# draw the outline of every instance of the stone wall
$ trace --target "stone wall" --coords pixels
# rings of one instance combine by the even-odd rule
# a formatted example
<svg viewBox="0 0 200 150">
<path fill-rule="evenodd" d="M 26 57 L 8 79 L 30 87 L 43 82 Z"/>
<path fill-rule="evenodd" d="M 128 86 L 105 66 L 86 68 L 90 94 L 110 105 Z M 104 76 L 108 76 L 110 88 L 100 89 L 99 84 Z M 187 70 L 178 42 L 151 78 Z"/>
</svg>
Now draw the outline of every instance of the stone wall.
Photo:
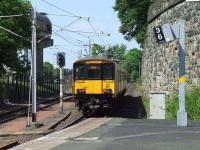
<svg viewBox="0 0 200 150">
<path fill-rule="evenodd" d="M 178 89 L 178 48 L 177 41 L 169 42 L 170 43 L 157 44 L 157 42 L 153 32 L 153 28 L 159 25 L 163 25 L 167 23 L 175 24 L 180 18 L 186 20 L 186 70 L 187 84 L 200 84 L 200 2 L 187 2 L 179 0 L 158 0 L 151 6 L 148 14 L 149 22 L 148 29 L 146 34 L 146 38 L 144 46 L 143 56 L 142 73 L 142 83 L 145 90 L 145 94 L 147 95 L 151 92 L 161 92 L 165 91 L 170 93 Z"/>
</svg>

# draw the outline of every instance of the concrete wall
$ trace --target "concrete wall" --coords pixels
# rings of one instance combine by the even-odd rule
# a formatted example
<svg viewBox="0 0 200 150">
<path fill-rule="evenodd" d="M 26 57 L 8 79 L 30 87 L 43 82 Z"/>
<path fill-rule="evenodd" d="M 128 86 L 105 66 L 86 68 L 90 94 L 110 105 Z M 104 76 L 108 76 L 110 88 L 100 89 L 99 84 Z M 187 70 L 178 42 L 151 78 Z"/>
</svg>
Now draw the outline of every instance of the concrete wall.
<svg viewBox="0 0 200 150">
<path fill-rule="evenodd" d="M 39 40 L 44 37 L 52 33 L 52 26 L 50 21 L 48 17 L 44 15 L 41 15 L 37 14 L 37 40 Z M 37 45 L 37 72 L 38 74 L 42 74 L 43 72 L 43 49 L 47 47 L 51 46 L 51 36 L 49 36 L 49 37 L 43 40 L 38 44 Z"/>
<path fill-rule="evenodd" d="M 148 18 L 149 22 L 145 40 L 143 57 L 142 72 L 142 83 L 145 90 L 145 94 L 148 96 L 150 92 L 161 92 L 165 91 L 170 93 L 178 88 L 178 48 L 177 41 L 169 42 L 171 43 L 158 44 L 154 35 L 153 30 L 154 27 L 168 23 L 172 24 L 176 22 L 180 19 L 186 20 L 186 73 L 188 81 L 186 82 L 189 84 L 200 84 L 200 2 L 186 2 L 182 0 L 158 0 L 149 8 Z"/>
</svg>

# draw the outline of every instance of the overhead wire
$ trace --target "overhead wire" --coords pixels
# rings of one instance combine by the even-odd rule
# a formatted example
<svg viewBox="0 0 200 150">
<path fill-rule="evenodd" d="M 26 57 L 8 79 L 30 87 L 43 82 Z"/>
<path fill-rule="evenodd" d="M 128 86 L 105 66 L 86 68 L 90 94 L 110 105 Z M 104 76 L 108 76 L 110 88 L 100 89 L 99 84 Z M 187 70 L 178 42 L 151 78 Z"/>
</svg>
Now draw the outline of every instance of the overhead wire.
<svg viewBox="0 0 200 150">
<path fill-rule="evenodd" d="M 68 15 L 62 14 L 58 14 L 48 13 L 44 13 L 44 15 L 53 16 L 68 17 L 70 16 Z"/>
<path fill-rule="evenodd" d="M 68 40 L 59 34 L 57 33 L 55 33 L 56 35 L 64 40 L 69 43 L 75 46 L 81 47 L 81 45 L 79 45 L 70 41 L 71 40 Z"/>
<path fill-rule="evenodd" d="M 98 33 L 92 24 L 91 23 L 89 18 L 87 21 L 92 29 L 95 33 Z M 104 43 L 106 42 L 99 36 L 98 37 L 100 40 L 101 41 Z"/>
<path fill-rule="evenodd" d="M 82 34 L 78 32 L 73 32 L 70 30 L 65 30 L 65 31 L 73 33 L 88 39 L 94 43 L 95 43 L 90 37 L 92 36 L 87 36 Z"/>
<path fill-rule="evenodd" d="M 90 34 L 103 35 L 110 35 L 103 32 L 96 32 L 82 31 L 74 30 L 64 29 L 64 31 L 66 31 L 78 33 L 83 33 Z"/>
<path fill-rule="evenodd" d="M 101 33 L 97 32 L 93 25 L 92 25 L 90 21 L 90 17 L 83 17 L 76 15 L 75 14 L 65 10 L 45 0 L 40 0 L 43 2 L 65 13 L 66 14 L 53 14 L 47 13 L 47 15 L 61 16 L 74 17 L 79 18 L 68 25 L 64 27 L 62 27 L 55 25 L 60 28 L 60 29 L 54 32 L 53 33 L 46 36 L 39 40 L 38 39 L 38 43 L 45 39 L 46 38 L 54 34 L 58 36 L 67 42 L 74 45 L 75 46 L 81 47 L 81 46 L 81 45 L 80 45 L 76 44 L 74 40 L 68 38 L 68 39 L 65 38 L 59 34 L 58 33 L 58 32 L 67 30 L 65 31 L 71 32 L 88 39 L 94 43 L 97 43 L 92 40 L 91 39 L 91 35 L 89 36 L 85 36 L 84 33 L 91 34 L 97 34 L 94 36 L 97 36 L 101 42 L 105 44 L 105 41 L 99 36 L 102 35 L 108 35 L 109 37 L 109 34 L 106 34 L 102 32 Z M 71 31 L 67 29 L 66 28 L 73 23 L 74 23 L 80 19 L 86 19 L 91 28 L 94 32 L 80 31 L 72 31 L 71 29 Z M 82 44 L 79 42 L 84 42 L 80 40 L 77 40 L 79 44 Z M 85 43 L 84 45 L 82 45 L 83 46 L 87 46 L 86 45 Z M 88 46 L 90 45 L 89 43 Z"/>
<path fill-rule="evenodd" d="M 32 14 L 17 14 L 15 15 L 8 15 L 0 16 L 0 18 L 6 18 L 19 17 L 26 16 L 30 16 Z"/>
<path fill-rule="evenodd" d="M 1 26 L 0 27 L 0 28 L 8 32 L 9 33 L 10 33 L 16 36 L 21 38 L 22 39 L 26 41 L 31 42 L 31 40 L 23 37 L 23 36 L 20 35 L 12 31 Z"/>
<path fill-rule="evenodd" d="M 79 18 L 75 20 L 67 25 L 52 33 L 47 35 L 39 40 L 38 41 L 37 43 L 41 43 L 40 42 L 54 34 L 55 34 L 61 31 L 71 25 L 81 19 Z"/>
<path fill-rule="evenodd" d="M 84 42 L 84 41 L 77 39 L 70 37 L 72 38 L 66 38 L 74 42 L 78 42 L 79 44 L 83 44 Z M 52 25 L 61 29 L 62 27 L 58 25 L 54 24 L 52 24 Z M 64 30 L 63 29 L 63 31 L 64 31 Z"/>
<path fill-rule="evenodd" d="M 73 17 L 80 18 L 84 18 L 88 19 L 90 17 L 83 17 L 76 15 L 75 14 L 65 10 L 55 5 L 50 3 L 45 0 L 40 0 L 47 4 L 55 8 L 68 14 L 69 14 L 68 17 Z"/>
</svg>

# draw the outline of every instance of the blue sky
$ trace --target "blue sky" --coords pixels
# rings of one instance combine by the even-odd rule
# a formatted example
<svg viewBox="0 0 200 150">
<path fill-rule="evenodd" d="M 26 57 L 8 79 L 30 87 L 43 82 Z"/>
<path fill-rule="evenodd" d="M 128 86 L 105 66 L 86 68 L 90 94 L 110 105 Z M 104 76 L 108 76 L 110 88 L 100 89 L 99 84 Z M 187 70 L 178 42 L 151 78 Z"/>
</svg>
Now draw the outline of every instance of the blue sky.
<svg viewBox="0 0 200 150">
<path fill-rule="evenodd" d="M 90 22 L 97 32 L 109 33 L 112 36 L 95 36 L 91 34 L 85 34 L 80 33 L 85 36 L 84 37 L 80 35 L 67 31 L 57 32 L 65 38 L 73 43 L 67 42 L 61 38 L 55 35 L 51 36 L 54 40 L 54 45 L 58 45 L 57 46 L 45 49 L 44 52 L 44 61 L 48 61 L 56 65 L 56 61 L 55 52 L 62 51 L 66 53 L 66 67 L 71 68 L 74 61 L 78 59 L 81 55 L 86 53 L 86 50 L 88 53 L 88 46 L 78 46 L 81 45 L 88 45 L 89 41 L 90 40 L 86 37 L 90 37 L 92 44 L 97 43 L 103 45 L 107 47 L 110 45 L 121 44 L 125 44 L 129 48 L 139 48 L 139 46 L 134 40 L 130 42 L 124 40 L 123 35 L 120 33 L 118 31 L 120 24 L 119 20 L 117 16 L 112 7 L 114 6 L 115 0 L 45 0 L 59 7 L 78 16 L 83 16 L 90 17 Z M 55 8 L 47 4 L 40 0 L 30 0 L 33 6 L 36 7 L 37 11 L 43 12 L 47 12 L 49 14 L 64 15 L 68 14 Z M 53 25 L 53 30 L 55 31 L 59 29 L 57 26 L 63 27 L 77 19 L 78 18 L 74 18 L 65 16 L 60 16 L 48 15 Z M 76 22 L 70 26 L 65 29 L 69 30 L 94 32 L 92 28 L 86 19 L 81 19 Z M 72 44 L 75 43 L 80 43 L 81 40 L 81 44 L 76 45 Z"/>
</svg>

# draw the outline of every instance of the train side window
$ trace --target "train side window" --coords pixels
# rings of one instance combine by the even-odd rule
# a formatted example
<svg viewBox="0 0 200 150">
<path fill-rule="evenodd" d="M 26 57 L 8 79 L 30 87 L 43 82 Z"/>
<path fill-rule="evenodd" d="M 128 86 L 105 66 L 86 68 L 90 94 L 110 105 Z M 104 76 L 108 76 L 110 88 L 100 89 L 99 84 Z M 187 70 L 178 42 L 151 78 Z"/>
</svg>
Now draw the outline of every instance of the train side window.
<svg viewBox="0 0 200 150">
<path fill-rule="evenodd" d="M 106 80 L 113 80 L 114 73 L 112 72 L 114 72 L 113 65 L 113 64 L 103 64 L 103 79 Z"/>
<path fill-rule="evenodd" d="M 86 79 L 86 69 L 84 64 L 78 64 L 80 65 L 76 65 L 75 68 L 75 79 L 78 80 L 82 80 Z"/>
</svg>

